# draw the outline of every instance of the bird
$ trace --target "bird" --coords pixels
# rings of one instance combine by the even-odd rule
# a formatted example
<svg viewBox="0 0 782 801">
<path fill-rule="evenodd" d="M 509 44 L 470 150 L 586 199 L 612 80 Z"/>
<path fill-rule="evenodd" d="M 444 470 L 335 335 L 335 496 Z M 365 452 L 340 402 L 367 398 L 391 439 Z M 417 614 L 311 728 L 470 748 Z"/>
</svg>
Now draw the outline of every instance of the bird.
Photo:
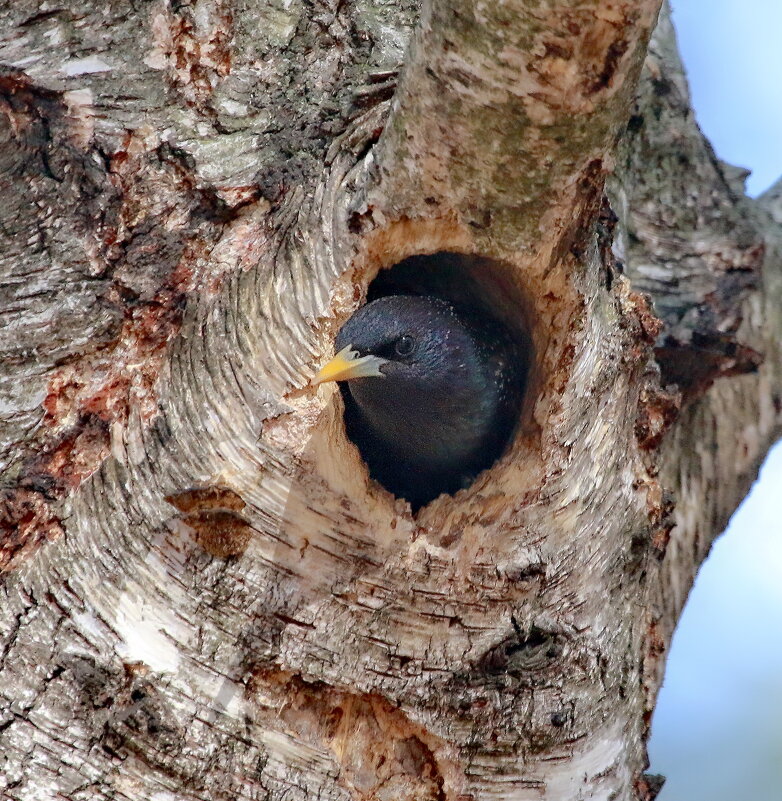
<svg viewBox="0 0 782 801">
<path fill-rule="evenodd" d="M 459 306 L 442 297 L 396 294 L 379 297 L 362 306 L 344 323 L 335 340 L 336 354 L 317 374 L 311 383 L 339 382 L 344 402 L 344 417 L 347 435 L 358 448 L 369 469 L 369 475 L 396 496 L 407 500 L 415 512 L 443 493 L 452 494 L 471 484 L 479 473 L 493 464 L 503 453 L 517 426 L 527 375 L 527 349 L 504 324 L 480 311 Z"/>
</svg>

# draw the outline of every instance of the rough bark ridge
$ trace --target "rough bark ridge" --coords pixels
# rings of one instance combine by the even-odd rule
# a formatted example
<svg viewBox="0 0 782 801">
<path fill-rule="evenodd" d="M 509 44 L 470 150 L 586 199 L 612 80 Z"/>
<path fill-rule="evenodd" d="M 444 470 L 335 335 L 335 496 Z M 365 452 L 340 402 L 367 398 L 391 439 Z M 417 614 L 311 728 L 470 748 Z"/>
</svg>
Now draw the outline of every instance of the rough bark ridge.
<svg viewBox="0 0 782 801">
<path fill-rule="evenodd" d="M 666 9 L 649 45 L 659 0 L 426 1 L 344 0 L 211 0 L 50 4 L 21 0 L 0 9 L 0 163 L 3 194 L 0 545 L 0 790 L 10 799 L 448 799 L 653 799 L 659 784 L 645 774 L 645 740 L 670 636 L 699 564 L 747 488 L 782 422 L 782 187 L 756 202 L 744 198 L 739 172 L 717 161 L 694 123 Z M 459 253 L 511 314 L 524 315 L 535 348 L 534 373 L 519 432 L 509 453 L 471 487 L 411 515 L 408 506 L 371 483 L 342 426 L 339 393 L 307 384 L 377 271 L 413 254 Z"/>
</svg>

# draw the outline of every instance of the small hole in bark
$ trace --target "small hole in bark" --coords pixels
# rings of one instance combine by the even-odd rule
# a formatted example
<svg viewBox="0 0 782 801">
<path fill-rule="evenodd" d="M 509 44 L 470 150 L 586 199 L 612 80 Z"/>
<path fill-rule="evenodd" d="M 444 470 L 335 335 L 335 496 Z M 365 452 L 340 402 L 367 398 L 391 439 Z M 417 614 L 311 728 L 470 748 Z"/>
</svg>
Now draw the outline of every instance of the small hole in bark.
<svg viewBox="0 0 782 801">
<path fill-rule="evenodd" d="M 636 114 L 631 116 L 629 120 L 627 125 L 627 129 L 629 133 L 636 133 L 641 130 L 644 124 L 644 119 L 642 115 Z"/>
<path fill-rule="evenodd" d="M 533 673 L 548 669 L 564 655 L 564 642 L 560 635 L 534 627 L 526 636 L 517 629 L 516 634 L 498 643 L 485 654 L 481 660 L 481 668 L 484 673 L 492 674 L 505 673 L 514 674 Z"/>
<path fill-rule="evenodd" d="M 366 307 L 356 312 L 337 336 L 337 351 L 350 345 L 361 356 L 373 356 L 383 360 L 378 369 L 382 375 L 340 381 L 348 437 L 358 446 L 372 477 L 393 494 L 410 502 L 414 512 L 442 494 L 452 494 L 471 485 L 477 476 L 504 455 L 518 428 L 532 356 L 525 302 L 509 271 L 502 264 L 482 257 L 443 252 L 412 256 L 379 273 L 368 289 Z M 403 336 L 405 348 L 398 346 Z"/>
</svg>

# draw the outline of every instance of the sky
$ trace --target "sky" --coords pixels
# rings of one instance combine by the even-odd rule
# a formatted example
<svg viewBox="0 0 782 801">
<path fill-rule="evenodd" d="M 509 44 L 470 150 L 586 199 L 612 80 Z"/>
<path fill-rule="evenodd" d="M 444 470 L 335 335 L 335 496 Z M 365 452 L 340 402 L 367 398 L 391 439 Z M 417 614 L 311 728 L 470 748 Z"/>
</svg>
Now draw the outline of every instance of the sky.
<svg viewBox="0 0 782 801">
<path fill-rule="evenodd" d="M 777 444 L 767 459 L 758 481 L 703 565 L 675 635 L 653 723 L 650 745 L 651 771 L 667 775 L 667 782 L 657 801 L 779 801 L 782 797 L 782 608 L 782 499 L 782 444 Z"/>
<path fill-rule="evenodd" d="M 782 175 L 782 0 L 671 0 L 679 44 L 688 74 L 693 102 L 699 124 L 711 141 L 720 158 L 736 165 L 753 169 L 747 184 L 748 194 L 758 196 Z"/>
<path fill-rule="evenodd" d="M 782 442 L 770 452 L 758 480 L 701 569 L 675 635 L 653 723 L 650 744 L 651 770 L 668 777 L 657 801 L 780 801 L 782 795 L 782 490 Z M 746 187 L 750 196 L 761 194 L 782 175 L 782 0 L 672 0 L 679 44 L 688 74 L 696 118 L 721 159 L 753 170 Z"/>
</svg>

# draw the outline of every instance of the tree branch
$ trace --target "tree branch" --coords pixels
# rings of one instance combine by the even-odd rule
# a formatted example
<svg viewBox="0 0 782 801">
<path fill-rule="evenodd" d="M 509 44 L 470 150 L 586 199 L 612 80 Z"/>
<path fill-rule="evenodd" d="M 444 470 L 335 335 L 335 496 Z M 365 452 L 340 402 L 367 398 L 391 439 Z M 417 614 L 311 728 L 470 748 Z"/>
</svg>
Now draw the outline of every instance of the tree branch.
<svg viewBox="0 0 782 801">
<path fill-rule="evenodd" d="M 521 251 L 535 257 L 558 242 L 552 231 L 571 232 L 584 203 L 592 209 L 610 162 L 610 151 L 625 120 L 660 0 L 603 3 L 566 0 L 542 5 L 523 2 L 487 3 L 435 0 L 425 3 L 388 124 L 380 144 L 378 159 L 383 177 L 383 191 L 394 212 L 431 217 L 432 203 L 454 212 L 478 232 L 491 227 L 491 236 L 505 251 Z"/>
<path fill-rule="evenodd" d="M 678 69 L 666 80 L 667 38 L 649 63 L 613 195 L 619 213 L 627 275 L 610 250 L 614 218 L 602 199 L 603 179 L 624 126 L 656 8 L 655 2 L 461 3 L 428 3 L 387 123 L 388 99 L 417 4 L 244 2 L 240 15 L 228 0 L 121 7 L 85 0 L 83 11 L 28 15 L 21 4 L 8 5 L 0 54 L 14 67 L 6 84 L 2 152 L 23 192 L 5 209 L 14 244 L 3 260 L 20 305 L 1 308 L 30 387 L 7 394 L 10 520 L 30 527 L 13 551 L 0 606 L 0 729 L 3 791 L 19 796 L 225 798 L 289 801 L 393 798 L 421 801 L 589 797 L 651 800 L 658 785 L 643 776 L 648 723 L 672 626 L 697 565 L 779 424 L 779 269 L 772 222 L 738 197 L 688 119 Z M 339 394 L 307 385 L 341 323 L 361 301 L 375 273 L 408 256 L 446 250 L 470 264 L 472 278 L 495 279 L 504 314 L 525 318 L 534 347 L 533 374 L 518 433 L 507 454 L 464 491 L 437 499 L 416 515 L 372 481 L 343 428 Z M 680 393 L 664 377 L 707 338 L 718 357 Z M 13 316 L 44 325 L 29 351 Z M 765 356 L 756 373 L 734 375 L 752 350 Z M 756 268 L 760 228 L 770 233 L 762 278 Z M 672 154 L 684 152 L 694 169 L 683 171 Z M 637 288 L 654 295 L 657 317 Z M 695 287 L 669 288 L 693 274 Z"/>
<path fill-rule="evenodd" d="M 744 197 L 742 181 L 736 186 L 733 168 L 718 161 L 696 123 L 690 105 L 684 69 L 678 54 L 667 3 L 653 38 L 628 129 L 620 151 L 618 176 L 611 182 L 612 198 L 622 220 L 616 247 L 634 287 L 650 295 L 663 324 L 657 338 L 655 356 L 661 367 L 663 385 L 675 384 L 683 399 L 682 415 L 662 443 L 661 482 L 675 500 L 674 526 L 657 602 L 664 615 L 665 641 L 670 637 L 698 569 L 713 542 L 747 492 L 768 449 L 782 433 L 782 349 L 780 225 L 773 218 L 775 189 L 756 202 Z"/>
</svg>

